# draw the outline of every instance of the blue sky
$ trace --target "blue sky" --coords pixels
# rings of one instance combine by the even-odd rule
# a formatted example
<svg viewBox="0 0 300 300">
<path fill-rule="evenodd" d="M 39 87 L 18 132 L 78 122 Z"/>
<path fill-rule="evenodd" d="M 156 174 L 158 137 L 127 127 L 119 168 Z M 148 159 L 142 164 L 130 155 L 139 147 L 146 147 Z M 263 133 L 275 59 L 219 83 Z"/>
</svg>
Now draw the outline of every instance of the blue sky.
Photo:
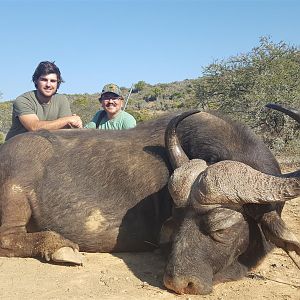
<svg viewBox="0 0 300 300">
<path fill-rule="evenodd" d="M 283 41 L 294 46 L 300 46 L 300 1 L 284 0 L 175 0 L 59 0 L 0 0 L 0 90 L 2 94 L 2 101 L 11 100 L 23 93 L 34 88 L 31 77 L 39 62 L 45 60 L 55 61 L 60 69 L 65 81 L 58 92 L 70 94 L 81 93 L 98 93 L 104 84 L 111 82 L 127 87 L 141 80 L 151 84 L 172 82 L 201 77 L 203 67 L 207 66 L 214 61 L 228 58 L 235 55 L 249 52 L 254 47 L 259 45 L 259 37 L 270 36 L 273 42 Z"/>
</svg>

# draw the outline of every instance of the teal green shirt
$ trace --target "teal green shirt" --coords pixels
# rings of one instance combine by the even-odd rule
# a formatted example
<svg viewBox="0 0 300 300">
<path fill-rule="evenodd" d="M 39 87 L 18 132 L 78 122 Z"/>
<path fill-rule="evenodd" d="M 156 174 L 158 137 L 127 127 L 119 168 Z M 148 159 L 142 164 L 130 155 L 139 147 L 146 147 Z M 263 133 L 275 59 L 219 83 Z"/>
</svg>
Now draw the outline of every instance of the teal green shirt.
<svg viewBox="0 0 300 300">
<path fill-rule="evenodd" d="M 103 118 L 101 120 L 99 125 L 99 129 L 110 130 L 116 130 L 127 129 L 132 128 L 136 126 L 136 121 L 133 116 L 126 112 L 121 110 L 122 111 L 118 112 L 116 116 L 110 120 L 108 119 L 107 114 L 104 114 Z M 96 124 L 99 116 L 102 110 L 99 110 L 95 115 L 91 121 L 85 125 L 85 128 L 96 128 Z"/>
</svg>

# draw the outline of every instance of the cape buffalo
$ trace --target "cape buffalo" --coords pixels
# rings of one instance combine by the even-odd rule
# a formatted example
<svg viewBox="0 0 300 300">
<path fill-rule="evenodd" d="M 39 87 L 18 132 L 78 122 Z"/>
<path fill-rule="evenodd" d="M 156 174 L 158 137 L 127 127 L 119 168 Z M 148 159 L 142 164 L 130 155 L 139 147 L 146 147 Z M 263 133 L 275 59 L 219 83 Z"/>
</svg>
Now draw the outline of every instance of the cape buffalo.
<svg viewBox="0 0 300 300">
<path fill-rule="evenodd" d="M 284 201 L 298 197 L 300 193 L 300 171 L 282 175 L 276 170 L 277 164 L 268 163 L 268 158 L 262 161 L 263 153 L 267 154 L 263 146 L 254 139 L 250 142 L 250 133 L 243 132 L 239 140 L 235 139 L 240 128 L 228 129 L 229 122 L 224 123 L 223 132 L 213 131 L 213 136 L 209 136 L 213 126 L 211 118 L 201 130 L 202 135 L 201 147 L 206 154 L 219 155 L 223 153 L 229 153 L 228 157 L 224 156 L 219 162 L 212 162 L 203 155 L 203 159 L 189 159 L 181 145 L 183 139 L 178 140 L 176 133 L 176 126 L 187 116 L 183 114 L 172 120 L 166 131 L 166 146 L 172 166 L 175 170 L 169 181 L 169 189 L 177 211 L 163 226 L 167 226 L 167 236 L 172 243 L 172 249 L 165 272 L 164 279 L 165 286 L 178 293 L 203 294 L 211 292 L 213 283 L 217 283 L 240 278 L 251 268 L 255 266 L 259 261 L 270 249 L 267 240 L 289 252 L 295 251 L 300 256 L 300 244 L 294 235 L 290 232 L 280 216 Z M 267 107 L 282 111 L 288 114 L 300 123 L 300 113 L 294 110 L 287 110 L 280 106 L 272 104 Z M 265 166 L 256 166 L 259 161 Z M 223 139 L 217 134 L 224 134 Z M 203 132 L 207 133 L 206 139 Z M 255 162 L 250 161 L 255 158 Z"/>
<path fill-rule="evenodd" d="M 174 119 L 174 114 L 167 115 L 125 131 L 69 130 L 31 132 L 16 136 L 0 147 L 0 201 L 1 205 L 0 256 L 43 257 L 48 261 L 81 263 L 81 257 L 78 251 L 103 252 L 138 251 L 153 249 L 153 245 L 157 245 L 161 231 L 161 244 L 173 245 L 164 277 L 166 287 L 178 293 L 206 294 L 210 292 L 214 282 L 237 279 L 258 262 L 267 252 L 267 238 L 280 247 L 299 252 L 299 244 L 287 229 L 279 215 L 283 205 L 278 203 L 299 195 L 299 179 L 281 177 L 278 164 L 268 148 L 246 127 L 213 113 L 201 112 L 190 112 Z M 168 183 L 172 169 L 176 169 L 170 181 L 168 190 Z M 173 205 L 170 193 L 174 199 L 175 207 L 172 212 Z M 235 177 L 246 177 L 241 182 Z M 252 177 L 258 179 L 258 184 L 252 181 Z M 278 175 L 277 177 L 265 175 L 261 173 Z M 165 130 L 167 149 L 164 141 Z"/>
</svg>

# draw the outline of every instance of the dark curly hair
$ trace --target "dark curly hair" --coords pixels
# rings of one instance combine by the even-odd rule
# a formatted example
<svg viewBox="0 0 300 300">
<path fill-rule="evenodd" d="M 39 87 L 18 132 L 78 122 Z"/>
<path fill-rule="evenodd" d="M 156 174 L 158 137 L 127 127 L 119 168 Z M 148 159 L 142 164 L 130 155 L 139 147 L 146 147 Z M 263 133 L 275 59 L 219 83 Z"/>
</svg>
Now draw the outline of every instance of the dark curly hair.
<svg viewBox="0 0 300 300">
<path fill-rule="evenodd" d="M 61 76 L 60 70 L 59 69 L 55 64 L 55 62 L 43 61 L 44 62 L 40 62 L 35 71 L 32 77 L 32 81 L 34 82 L 36 89 L 37 87 L 37 81 L 40 76 L 45 75 L 53 74 L 53 73 L 57 75 L 58 82 L 57 89 L 58 89 L 61 83 L 64 82 L 64 81 Z"/>
</svg>

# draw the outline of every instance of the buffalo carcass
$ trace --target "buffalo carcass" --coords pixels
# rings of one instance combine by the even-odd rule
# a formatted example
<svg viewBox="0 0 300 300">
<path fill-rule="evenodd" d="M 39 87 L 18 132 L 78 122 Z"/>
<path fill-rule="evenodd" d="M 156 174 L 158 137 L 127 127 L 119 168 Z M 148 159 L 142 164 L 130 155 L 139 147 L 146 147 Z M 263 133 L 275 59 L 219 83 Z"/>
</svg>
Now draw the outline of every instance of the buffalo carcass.
<svg viewBox="0 0 300 300">
<path fill-rule="evenodd" d="M 256 163 L 261 161 L 262 152 L 258 152 L 256 158 L 252 145 L 248 143 L 248 135 L 242 134 L 240 141 L 232 139 L 232 133 L 237 134 L 235 130 L 228 130 L 229 123 L 224 123 L 224 135 L 232 144 L 220 142 L 220 138 L 215 136 L 215 131 L 203 141 L 202 147 L 211 147 L 211 151 L 205 152 L 217 155 L 223 151 L 233 153 L 238 150 L 244 158 L 234 161 L 239 155 L 232 155 L 221 161 L 210 164 L 208 159 L 189 159 L 187 149 L 183 150 L 176 134 L 176 126 L 185 118 L 184 114 L 172 120 L 169 125 L 166 132 L 166 146 L 172 166 L 175 170 L 169 181 L 169 189 L 175 204 L 173 215 L 165 224 L 167 233 L 164 241 L 172 240 L 172 249 L 165 272 L 164 279 L 165 286 L 178 293 L 203 294 L 211 292 L 213 283 L 237 279 L 245 274 L 249 269 L 253 268 L 268 251 L 267 240 L 271 242 L 289 253 L 294 251 L 300 256 L 300 244 L 296 237 L 290 232 L 280 216 L 285 201 L 300 196 L 300 171 L 282 175 L 269 169 L 262 170 L 251 163 L 250 159 L 256 159 Z M 284 112 L 300 123 L 300 115 L 298 111 L 286 109 L 276 104 L 271 104 L 267 106 Z M 218 151 L 214 151 L 216 144 L 220 147 Z M 213 125 L 202 130 L 210 130 Z M 265 151 L 261 145 L 258 150 Z M 212 142 L 207 146 L 207 141 Z M 249 156 L 248 151 L 254 156 Z"/>
<path fill-rule="evenodd" d="M 175 229 L 168 237 L 173 240 L 173 247 L 164 278 L 165 285 L 176 292 L 201 294 L 211 292 L 212 282 L 235 279 L 241 276 L 266 253 L 266 244 L 257 224 L 264 224 L 264 232 L 273 238 L 272 231 L 279 221 L 284 233 L 288 233 L 276 211 L 281 209 L 283 205 L 267 204 L 256 206 L 237 203 L 235 211 L 230 203 L 225 211 L 227 222 L 222 221 L 223 211 L 208 208 L 209 213 L 198 219 L 206 227 L 212 223 L 216 229 L 213 233 L 203 235 L 198 224 L 194 222 L 195 205 L 177 205 L 183 207 L 174 209 L 173 220 L 167 219 L 171 216 L 172 202 L 167 187 L 172 168 L 169 164 L 163 136 L 167 125 L 174 115 L 169 115 L 125 131 L 73 130 L 45 131 L 22 134 L 11 139 L 0 147 L 0 185 L 1 215 L 0 256 L 43 257 L 47 260 L 81 263 L 81 258 L 77 251 L 107 252 L 150 250 L 158 243 L 160 230 L 164 222 L 162 242 L 166 242 L 167 229 Z M 212 167 L 222 160 L 240 161 L 266 174 L 280 174 L 279 166 L 270 151 L 248 128 L 211 113 L 200 112 L 187 117 L 180 122 L 176 131 L 185 152 L 190 159 L 203 159 Z M 297 247 L 296 241 L 277 234 L 272 241 L 283 247 Z M 294 196 L 296 188 L 288 179 L 281 179 L 286 189 L 281 198 L 285 199 Z M 172 166 L 179 167 L 172 157 L 173 149 L 172 142 L 170 149 Z M 199 245 L 199 234 L 206 236 Z M 262 194 L 261 199 L 268 199 L 269 195 Z M 193 261 L 192 269 L 186 257 Z M 173 265 L 176 272 L 169 272 Z M 176 196 L 170 189 L 176 203 Z M 171 121 L 169 129 L 175 125 Z"/>
</svg>

